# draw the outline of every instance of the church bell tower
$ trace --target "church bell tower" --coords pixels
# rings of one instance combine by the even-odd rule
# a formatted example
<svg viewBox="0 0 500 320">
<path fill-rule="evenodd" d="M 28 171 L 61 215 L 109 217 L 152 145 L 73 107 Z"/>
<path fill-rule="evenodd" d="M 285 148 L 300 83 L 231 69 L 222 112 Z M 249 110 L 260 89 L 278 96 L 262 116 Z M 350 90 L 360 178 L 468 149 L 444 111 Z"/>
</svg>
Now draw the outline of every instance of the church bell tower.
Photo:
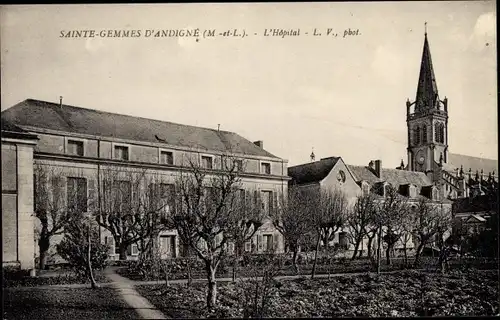
<svg viewBox="0 0 500 320">
<path fill-rule="evenodd" d="M 408 154 L 408 170 L 424 172 L 430 176 L 434 182 L 439 179 L 434 173 L 448 161 L 448 102 L 446 97 L 441 101 L 439 96 L 431 56 L 427 34 L 426 29 L 419 77 L 416 98 L 413 103 L 408 99 L 406 103 L 407 108 Z"/>
</svg>

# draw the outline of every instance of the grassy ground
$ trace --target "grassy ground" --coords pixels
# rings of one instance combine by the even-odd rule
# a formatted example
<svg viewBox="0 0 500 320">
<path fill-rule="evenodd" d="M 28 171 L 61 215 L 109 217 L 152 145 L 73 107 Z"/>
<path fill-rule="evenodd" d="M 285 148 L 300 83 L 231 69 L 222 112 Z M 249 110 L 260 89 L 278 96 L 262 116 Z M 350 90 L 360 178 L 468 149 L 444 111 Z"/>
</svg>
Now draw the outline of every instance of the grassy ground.
<svg viewBox="0 0 500 320">
<path fill-rule="evenodd" d="M 87 288 L 81 288 L 77 289 L 73 288 L 41 289 L 33 288 L 22 290 L 17 290 L 6 288 L 3 289 L 3 319 L 100 319 L 136 319 L 138 316 L 134 310 L 129 308 L 117 295 L 112 288 L 103 288 L 105 287 L 94 290 Z"/>
<path fill-rule="evenodd" d="M 33 287 L 47 285 L 70 284 L 81 284 L 90 283 L 86 277 L 77 276 L 74 272 L 63 269 L 55 271 L 51 271 L 49 275 L 47 272 L 42 272 L 38 276 L 32 277 L 21 272 L 3 272 L 3 281 L 2 283 L 4 288 L 13 287 Z M 101 283 L 110 282 L 104 275 L 102 270 L 96 270 L 94 274 L 97 283 Z"/>
<path fill-rule="evenodd" d="M 494 271 L 484 271 L 470 270 L 466 272 L 460 271 L 453 271 L 446 275 L 413 271 L 404 271 L 394 274 L 355 276 L 345 276 L 329 279 L 302 279 L 278 281 L 273 281 L 269 291 L 268 305 L 262 316 L 271 317 L 346 317 L 362 316 L 366 317 L 411 316 L 482 316 L 498 314 L 498 273 Z M 205 307 L 206 288 L 204 284 L 194 284 L 189 288 L 184 285 L 172 285 L 168 288 L 164 285 L 142 286 L 135 287 L 139 292 L 167 316 L 187 318 L 198 317 L 243 317 L 245 310 L 252 311 L 252 299 L 255 288 L 250 286 L 248 282 L 219 284 L 219 307 L 213 312 L 208 312 Z"/>
</svg>

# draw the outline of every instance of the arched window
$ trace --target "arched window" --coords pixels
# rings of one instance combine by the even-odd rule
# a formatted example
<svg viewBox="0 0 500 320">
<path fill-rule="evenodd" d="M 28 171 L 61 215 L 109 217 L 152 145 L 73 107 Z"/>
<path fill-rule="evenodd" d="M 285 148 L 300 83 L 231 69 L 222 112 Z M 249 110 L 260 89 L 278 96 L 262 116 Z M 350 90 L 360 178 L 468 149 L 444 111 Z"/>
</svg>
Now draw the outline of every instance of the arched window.
<svg viewBox="0 0 500 320">
<path fill-rule="evenodd" d="M 422 143 L 425 143 L 423 144 L 427 143 L 427 126 L 425 125 L 423 125 L 422 132 Z"/>
<path fill-rule="evenodd" d="M 421 136 L 420 127 L 417 127 L 415 133 L 415 144 L 418 144 L 416 145 L 420 144 L 420 138 Z"/>
<path fill-rule="evenodd" d="M 440 126 L 440 135 L 441 141 L 439 142 L 444 143 L 445 139 L 444 141 L 444 126 L 442 123 Z"/>
<path fill-rule="evenodd" d="M 439 142 L 440 141 L 439 136 L 440 128 L 439 123 L 436 123 L 435 126 L 434 134 L 435 136 L 434 138 L 435 142 Z"/>
</svg>

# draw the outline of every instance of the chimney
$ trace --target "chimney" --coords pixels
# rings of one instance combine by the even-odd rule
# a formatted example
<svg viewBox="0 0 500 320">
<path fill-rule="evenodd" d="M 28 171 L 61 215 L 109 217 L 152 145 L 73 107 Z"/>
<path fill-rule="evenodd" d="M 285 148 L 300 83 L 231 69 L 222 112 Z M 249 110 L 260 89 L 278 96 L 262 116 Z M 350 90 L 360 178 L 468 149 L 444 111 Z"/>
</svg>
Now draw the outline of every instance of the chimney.
<svg viewBox="0 0 500 320">
<path fill-rule="evenodd" d="M 375 170 L 374 167 L 374 162 L 375 161 L 371 160 L 368 165 L 369 168 L 373 170 Z"/>
<path fill-rule="evenodd" d="M 381 160 L 375 160 L 375 173 L 378 178 L 381 178 L 381 164 L 382 166 Z"/>
<path fill-rule="evenodd" d="M 261 140 L 259 140 L 252 143 L 256 144 L 255 145 L 261 148 L 263 148 L 263 141 Z"/>
<path fill-rule="evenodd" d="M 63 97 L 62 96 L 58 97 L 60 98 L 60 102 L 59 105 L 61 109 L 62 107 L 62 103 Z"/>
</svg>

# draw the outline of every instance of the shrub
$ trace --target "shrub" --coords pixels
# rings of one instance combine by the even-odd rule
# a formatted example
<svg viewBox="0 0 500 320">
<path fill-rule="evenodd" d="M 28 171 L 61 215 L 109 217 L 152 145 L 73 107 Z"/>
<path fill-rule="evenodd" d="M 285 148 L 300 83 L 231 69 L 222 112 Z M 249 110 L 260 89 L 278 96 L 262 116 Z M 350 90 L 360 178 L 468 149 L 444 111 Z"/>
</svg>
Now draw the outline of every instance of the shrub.
<svg viewBox="0 0 500 320">
<path fill-rule="evenodd" d="M 92 223 L 90 229 L 89 227 L 89 223 L 82 219 L 80 220 L 74 221 L 65 228 L 65 235 L 62 241 L 57 246 L 57 250 L 60 256 L 67 261 L 74 268 L 77 273 L 86 274 L 88 273 L 88 241 L 89 229 L 91 233 L 91 251 L 90 258 L 93 269 L 102 269 L 106 267 L 108 255 L 109 247 L 101 243 L 99 237 L 97 227 Z"/>
</svg>

